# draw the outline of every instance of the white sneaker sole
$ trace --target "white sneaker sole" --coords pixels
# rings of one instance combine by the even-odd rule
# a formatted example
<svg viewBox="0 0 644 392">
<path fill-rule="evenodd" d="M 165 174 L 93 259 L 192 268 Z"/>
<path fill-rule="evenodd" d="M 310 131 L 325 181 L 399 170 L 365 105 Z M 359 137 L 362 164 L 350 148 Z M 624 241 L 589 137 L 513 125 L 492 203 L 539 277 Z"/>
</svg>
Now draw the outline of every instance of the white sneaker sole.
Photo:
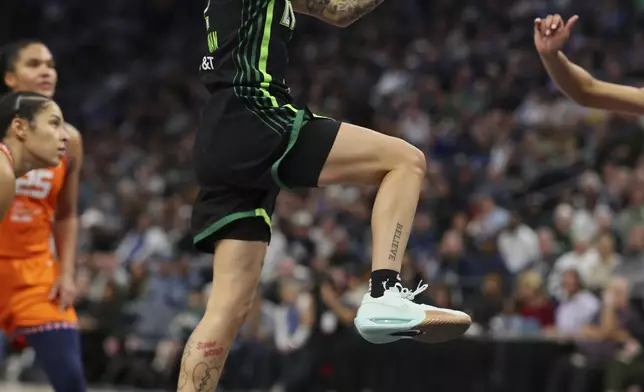
<svg viewBox="0 0 644 392">
<path fill-rule="evenodd" d="M 434 310 L 426 310 L 424 319 L 409 319 L 378 317 L 363 317 L 354 319 L 354 323 L 358 331 L 363 338 L 371 343 L 378 344 L 388 343 L 403 339 L 412 339 L 426 343 L 437 343 L 449 341 L 462 336 L 469 328 L 471 324 L 471 318 L 465 313 L 456 311 L 438 309 Z"/>
</svg>

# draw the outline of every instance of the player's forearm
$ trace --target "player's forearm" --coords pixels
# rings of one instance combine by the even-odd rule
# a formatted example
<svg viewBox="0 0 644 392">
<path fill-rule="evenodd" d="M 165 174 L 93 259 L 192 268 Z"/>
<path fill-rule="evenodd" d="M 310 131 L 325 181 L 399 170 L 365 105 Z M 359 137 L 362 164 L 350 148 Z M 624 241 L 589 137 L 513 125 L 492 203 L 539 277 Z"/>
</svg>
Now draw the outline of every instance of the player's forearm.
<svg viewBox="0 0 644 392">
<path fill-rule="evenodd" d="M 306 13 L 319 18 L 340 27 L 345 27 L 351 24 L 373 10 L 385 0 L 300 0 L 302 11 Z"/>
<path fill-rule="evenodd" d="M 561 51 L 556 54 L 546 56 L 542 55 L 541 59 L 549 75 L 561 91 L 571 99 L 582 105 L 587 105 L 590 98 L 590 93 L 594 80 L 592 76 L 587 71 L 568 60 Z"/>
<path fill-rule="evenodd" d="M 54 237 L 57 250 L 61 265 L 61 273 L 69 276 L 73 276 L 75 272 L 76 255 L 78 242 L 78 231 L 79 221 L 78 216 L 74 215 L 66 218 L 56 220 L 54 230 Z"/>
</svg>

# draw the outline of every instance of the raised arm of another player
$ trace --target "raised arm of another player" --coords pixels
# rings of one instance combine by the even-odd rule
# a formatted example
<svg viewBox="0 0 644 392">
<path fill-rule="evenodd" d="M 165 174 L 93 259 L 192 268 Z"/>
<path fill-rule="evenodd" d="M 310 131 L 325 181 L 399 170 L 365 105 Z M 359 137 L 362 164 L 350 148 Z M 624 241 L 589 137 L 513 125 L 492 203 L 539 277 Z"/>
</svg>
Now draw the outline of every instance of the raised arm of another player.
<svg viewBox="0 0 644 392">
<path fill-rule="evenodd" d="M 361 18 L 381 4 L 385 0 L 292 0 L 293 9 L 297 12 L 313 16 L 330 24 L 340 27 L 346 27 Z"/>
<path fill-rule="evenodd" d="M 626 112 L 636 114 L 644 114 L 644 89 L 604 82 L 594 78 L 582 68 L 568 60 L 561 50 L 563 46 L 570 36 L 573 26 L 578 21 L 578 16 L 573 16 L 565 24 L 560 15 L 550 15 L 544 19 L 536 19 L 534 29 L 534 41 L 542 61 L 548 73 L 561 91 L 571 99 L 583 106 L 614 111 Z"/>
<path fill-rule="evenodd" d="M 64 185 L 57 204 L 54 228 L 54 236 L 56 247 L 61 264 L 61 275 L 59 281 L 52 292 L 52 296 L 59 295 L 62 308 L 72 304 L 74 295 L 74 278 L 78 238 L 79 219 L 77 210 L 80 175 L 83 158 L 83 148 L 80 133 L 72 126 L 66 123 L 66 128 L 69 134 L 67 149 L 68 169 Z"/>
<path fill-rule="evenodd" d="M 12 202 L 15 192 L 15 176 L 9 160 L 4 154 L 0 154 L 0 222 L 3 219 Z"/>
</svg>

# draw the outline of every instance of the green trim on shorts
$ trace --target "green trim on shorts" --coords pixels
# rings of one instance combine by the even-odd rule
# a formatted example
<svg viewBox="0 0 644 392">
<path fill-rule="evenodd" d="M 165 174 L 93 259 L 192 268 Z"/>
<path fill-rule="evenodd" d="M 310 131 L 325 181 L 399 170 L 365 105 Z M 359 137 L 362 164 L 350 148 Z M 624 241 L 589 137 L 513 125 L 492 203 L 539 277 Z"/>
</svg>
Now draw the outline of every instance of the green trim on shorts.
<svg viewBox="0 0 644 392">
<path fill-rule="evenodd" d="M 287 147 L 285 151 L 279 159 L 272 165 L 271 170 L 271 175 L 275 183 L 282 189 L 289 190 L 289 188 L 283 183 L 279 177 L 279 166 L 283 160 L 295 144 L 301 130 L 304 125 L 305 110 L 299 110 L 296 115 L 292 127 Z"/>
<path fill-rule="evenodd" d="M 272 232 L 271 218 L 269 216 L 267 212 L 264 208 L 259 208 L 254 210 L 234 213 L 228 215 L 216 221 L 207 228 L 193 237 L 193 243 L 196 244 L 207 238 L 228 224 L 240 219 L 259 217 L 263 218 L 265 223 L 268 225 L 270 231 Z"/>
</svg>

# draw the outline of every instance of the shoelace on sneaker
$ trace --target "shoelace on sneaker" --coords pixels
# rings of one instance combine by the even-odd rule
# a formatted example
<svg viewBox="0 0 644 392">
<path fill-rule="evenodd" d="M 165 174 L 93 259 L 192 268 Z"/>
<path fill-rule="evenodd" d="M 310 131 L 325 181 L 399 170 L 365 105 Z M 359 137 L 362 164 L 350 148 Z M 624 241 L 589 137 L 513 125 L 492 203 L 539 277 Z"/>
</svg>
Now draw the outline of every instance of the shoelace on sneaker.
<svg viewBox="0 0 644 392">
<path fill-rule="evenodd" d="M 392 287 L 388 289 L 391 290 L 397 289 L 399 294 L 403 298 L 411 301 L 419 294 L 426 290 L 429 286 L 428 284 L 424 284 L 420 281 L 417 288 L 413 291 L 404 287 L 403 287 L 401 283 L 397 283 Z"/>
</svg>

